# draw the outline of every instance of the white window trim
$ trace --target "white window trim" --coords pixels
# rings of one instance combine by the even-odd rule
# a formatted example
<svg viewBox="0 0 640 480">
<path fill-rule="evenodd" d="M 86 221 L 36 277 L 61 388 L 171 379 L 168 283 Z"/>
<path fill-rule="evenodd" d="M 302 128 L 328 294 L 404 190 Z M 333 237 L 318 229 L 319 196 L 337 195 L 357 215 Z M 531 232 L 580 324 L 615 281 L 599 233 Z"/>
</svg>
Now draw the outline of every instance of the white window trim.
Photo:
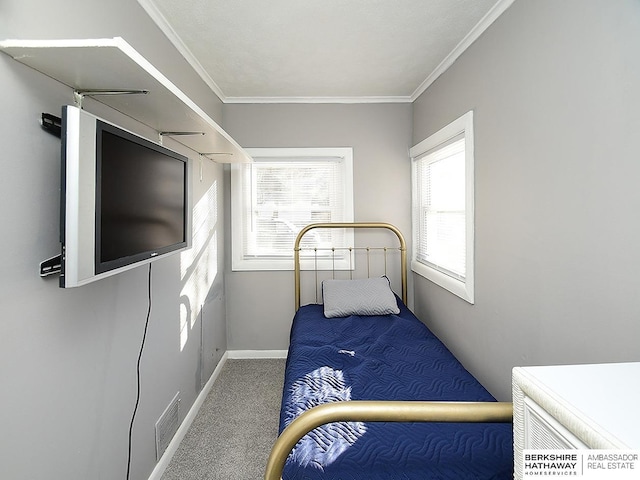
<svg viewBox="0 0 640 480">
<path fill-rule="evenodd" d="M 244 258 L 241 245 L 243 234 L 242 216 L 239 212 L 234 213 L 234 208 L 242 204 L 242 196 L 241 175 L 234 174 L 240 170 L 239 164 L 231 164 L 231 197 L 232 251 L 232 271 L 268 271 L 293 270 L 293 245 L 291 258 L 280 259 L 268 258 Z M 246 152 L 253 158 L 307 158 L 338 157 L 342 158 L 345 166 L 345 181 L 346 189 L 343 200 L 345 211 L 345 218 L 341 221 L 348 222 L 354 222 L 353 183 L 353 149 L 349 147 L 311 147 L 309 148 L 245 148 Z M 353 268 L 348 256 L 341 261 L 336 260 L 335 262 L 321 261 L 317 268 L 330 270 L 335 268 L 336 270 Z M 314 261 L 301 259 L 301 269 L 315 269 Z M 348 230 L 346 241 L 352 244 L 353 232 Z"/>
<path fill-rule="evenodd" d="M 417 199 L 416 176 L 416 161 L 428 152 L 446 143 L 453 138 L 462 134 L 465 140 L 465 166 L 466 254 L 466 271 L 464 280 L 454 278 L 417 260 L 415 250 L 412 255 L 411 264 L 412 271 L 428 279 L 472 304 L 475 302 L 474 287 L 474 167 L 473 110 L 462 116 L 410 149 L 410 156 L 412 160 L 412 219 L 416 218 Z M 418 228 L 413 219 L 413 245 L 418 245 Z"/>
</svg>

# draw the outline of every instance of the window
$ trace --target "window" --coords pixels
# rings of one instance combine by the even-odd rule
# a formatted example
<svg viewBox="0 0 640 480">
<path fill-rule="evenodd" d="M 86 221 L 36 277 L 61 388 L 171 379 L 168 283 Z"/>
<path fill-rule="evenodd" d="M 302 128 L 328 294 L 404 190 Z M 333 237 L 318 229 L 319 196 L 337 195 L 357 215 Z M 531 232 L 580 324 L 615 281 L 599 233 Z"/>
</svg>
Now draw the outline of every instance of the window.
<svg viewBox="0 0 640 480">
<path fill-rule="evenodd" d="M 473 112 L 469 112 L 410 149 L 412 161 L 413 242 L 412 270 L 469 302 L 474 303 L 474 168 L 473 141 Z"/>
<path fill-rule="evenodd" d="M 298 232 L 309 223 L 322 222 L 353 222 L 352 148 L 265 148 L 261 149 L 245 149 L 254 159 L 253 163 L 233 164 L 231 169 L 232 255 L 232 270 L 293 270 L 293 245 Z M 305 247 L 322 247 L 338 241 L 344 244 L 348 243 L 347 233 L 341 230 L 319 230 L 305 237 L 307 243 Z M 343 264 L 335 268 L 344 268 Z"/>
</svg>

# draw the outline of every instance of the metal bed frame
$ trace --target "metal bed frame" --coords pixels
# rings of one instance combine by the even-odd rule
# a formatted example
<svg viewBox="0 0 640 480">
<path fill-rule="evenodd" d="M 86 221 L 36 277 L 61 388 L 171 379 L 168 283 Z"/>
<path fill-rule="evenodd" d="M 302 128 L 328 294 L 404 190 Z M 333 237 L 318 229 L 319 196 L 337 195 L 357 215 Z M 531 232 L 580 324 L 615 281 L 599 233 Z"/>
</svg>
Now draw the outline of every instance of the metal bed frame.
<svg viewBox="0 0 640 480">
<path fill-rule="evenodd" d="M 285 428 L 274 444 L 267 463 L 264 480 L 280 480 L 288 456 L 299 440 L 315 428 L 328 423 L 346 421 L 373 422 L 462 422 L 511 423 L 513 419 L 513 404 L 509 402 L 436 402 L 404 401 L 347 401 L 328 403 L 312 408 L 299 416 Z M 402 293 L 402 301 L 407 304 L 407 272 L 406 243 L 400 230 L 391 224 L 376 222 L 360 222 L 358 223 L 319 223 L 311 224 L 302 229 L 296 239 L 294 248 L 295 300 L 296 312 L 300 306 L 301 297 L 300 280 L 300 243 L 305 234 L 313 229 L 324 228 L 382 229 L 391 230 L 398 237 L 400 254 Z"/>
</svg>

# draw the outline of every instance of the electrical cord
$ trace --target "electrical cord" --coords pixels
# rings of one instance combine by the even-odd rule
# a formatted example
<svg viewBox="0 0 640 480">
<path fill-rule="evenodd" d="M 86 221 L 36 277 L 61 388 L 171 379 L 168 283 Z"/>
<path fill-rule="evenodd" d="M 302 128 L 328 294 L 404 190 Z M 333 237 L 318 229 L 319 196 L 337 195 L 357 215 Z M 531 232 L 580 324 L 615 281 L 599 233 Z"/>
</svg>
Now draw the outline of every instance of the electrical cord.
<svg viewBox="0 0 640 480">
<path fill-rule="evenodd" d="M 141 396 L 140 373 L 140 368 L 141 360 L 145 344 L 146 337 L 150 318 L 152 302 L 151 290 L 151 263 L 149 263 L 148 276 L 148 306 L 147 313 L 142 340 L 137 361 L 136 373 L 137 383 L 137 390 L 135 406 L 133 412 L 129 428 L 128 441 L 128 449 L 127 468 L 126 479 L 129 480 L 130 476 L 131 459 L 132 449 L 132 435 L 133 427 Z"/>
</svg>

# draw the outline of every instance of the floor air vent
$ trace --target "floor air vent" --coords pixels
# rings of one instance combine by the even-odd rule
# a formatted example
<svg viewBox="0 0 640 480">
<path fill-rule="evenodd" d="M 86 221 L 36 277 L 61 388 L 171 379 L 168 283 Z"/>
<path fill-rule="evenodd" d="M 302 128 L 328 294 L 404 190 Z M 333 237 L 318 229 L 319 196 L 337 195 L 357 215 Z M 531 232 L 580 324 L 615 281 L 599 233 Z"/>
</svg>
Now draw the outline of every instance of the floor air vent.
<svg viewBox="0 0 640 480">
<path fill-rule="evenodd" d="M 155 424 L 156 446 L 156 457 L 158 461 L 162 456 L 171 441 L 179 426 L 179 408 L 180 400 L 178 392 L 167 407 Z"/>
</svg>

